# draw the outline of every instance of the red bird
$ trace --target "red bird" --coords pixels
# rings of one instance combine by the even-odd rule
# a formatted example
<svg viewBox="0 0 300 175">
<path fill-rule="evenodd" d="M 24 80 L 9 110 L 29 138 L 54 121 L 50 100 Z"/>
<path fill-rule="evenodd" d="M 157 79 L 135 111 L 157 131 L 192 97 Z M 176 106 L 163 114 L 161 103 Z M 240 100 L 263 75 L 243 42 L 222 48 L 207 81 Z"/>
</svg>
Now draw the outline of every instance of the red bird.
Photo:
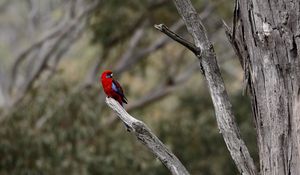
<svg viewBox="0 0 300 175">
<path fill-rule="evenodd" d="M 101 80 L 104 91 L 108 97 L 111 97 L 118 101 L 123 107 L 123 103 L 126 103 L 127 105 L 127 100 L 125 96 L 122 88 L 119 83 L 115 80 L 113 79 L 113 75 L 112 71 L 108 70 L 107 70 L 103 72 L 101 76 Z"/>
</svg>

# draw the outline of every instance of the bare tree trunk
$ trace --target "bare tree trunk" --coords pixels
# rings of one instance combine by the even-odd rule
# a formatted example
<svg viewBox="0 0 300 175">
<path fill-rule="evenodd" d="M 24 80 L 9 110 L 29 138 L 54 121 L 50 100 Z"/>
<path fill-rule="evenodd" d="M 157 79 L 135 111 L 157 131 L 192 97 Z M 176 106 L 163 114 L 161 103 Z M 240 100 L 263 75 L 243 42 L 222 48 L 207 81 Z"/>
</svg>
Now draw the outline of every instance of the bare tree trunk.
<svg viewBox="0 0 300 175">
<path fill-rule="evenodd" d="M 248 85 L 252 103 L 252 109 L 257 131 L 257 140 L 259 149 L 260 165 L 260 170 L 261 174 L 284 175 L 300 175 L 299 141 L 300 123 L 299 99 L 300 67 L 299 61 L 300 49 L 300 6 L 299 1 L 281 0 L 268 1 L 264 0 L 237 0 L 236 5 L 234 26 L 231 35 L 233 43 L 242 63 Z"/>
</svg>

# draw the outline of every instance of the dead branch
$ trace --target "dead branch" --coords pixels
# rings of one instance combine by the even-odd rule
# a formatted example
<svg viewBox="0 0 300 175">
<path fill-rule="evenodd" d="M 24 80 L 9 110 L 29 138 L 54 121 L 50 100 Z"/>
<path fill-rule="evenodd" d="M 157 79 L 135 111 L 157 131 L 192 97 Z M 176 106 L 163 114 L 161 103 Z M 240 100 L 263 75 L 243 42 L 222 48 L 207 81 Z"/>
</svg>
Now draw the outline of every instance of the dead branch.
<svg viewBox="0 0 300 175">
<path fill-rule="evenodd" d="M 45 34 L 41 39 L 34 43 L 18 55 L 12 69 L 10 85 L 9 88 L 11 92 L 13 88 L 17 88 L 14 90 L 17 92 L 16 97 L 12 101 L 10 105 L 12 106 L 21 101 L 24 96 L 32 86 L 34 82 L 38 79 L 42 72 L 48 68 L 49 60 L 53 59 L 57 63 L 65 52 L 71 46 L 73 42 L 66 43 L 67 41 L 72 40 L 74 41 L 79 38 L 79 37 L 83 31 L 84 26 L 86 17 L 95 9 L 101 1 L 100 0 L 96 0 L 91 3 L 78 12 L 76 17 L 69 19 L 71 17 L 68 13 L 69 18 L 68 18 L 67 22 L 62 25 L 58 25 L 58 27 Z M 35 60 L 35 64 L 29 64 L 27 68 L 28 72 L 28 76 L 25 79 L 20 87 L 14 87 L 14 83 L 16 79 L 20 65 L 25 59 Z M 29 55 L 37 50 L 39 48 L 39 53 L 32 56 Z M 52 65 L 57 67 L 57 64 Z M 12 92 L 10 95 L 13 95 Z M 38 57 L 38 59 L 35 58 Z"/>
<path fill-rule="evenodd" d="M 169 38 L 167 37 L 161 37 L 156 40 L 149 46 L 148 47 L 133 51 L 129 54 L 126 52 L 125 51 L 125 56 L 127 53 L 127 61 L 123 61 L 120 63 L 118 65 L 114 70 L 115 74 L 119 74 L 127 70 L 133 66 L 135 64 L 145 58 L 150 54 L 162 48 L 169 42 Z M 180 20 L 178 20 L 171 28 L 176 31 L 183 27 L 184 23 Z"/>
<path fill-rule="evenodd" d="M 69 20 L 69 18 L 65 18 L 67 19 L 61 21 L 58 25 L 48 32 L 46 33 L 39 39 L 31 45 L 19 53 L 17 57 L 14 59 L 15 61 L 13 65 L 12 71 L 11 76 L 12 74 L 12 78 L 11 82 L 13 83 L 15 81 L 17 73 L 18 73 L 18 69 L 20 65 L 27 57 L 33 50 L 38 49 L 45 43 L 55 37 L 60 36 L 67 31 L 68 31 L 75 26 L 87 15 L 93 10 L 95 9 L 100 2 L 99 0 L 95 0 L 95 1 L 82 10 L 75 19 Z M 12 86 L 11 84 L 10 87 Z"/>
<path fill-rule="evenodd" d="M 194 54 L 199 55 L 200 55 L 200 51 L 195 45 L 188 41 L 184 39 L 180 36 L 173 32 L 166 26 L 164 24 L 160 24 L 158 25 L 154 25 L 155 28 L 160 31 L 164 33 L 168 36 L 181 44 L 193 52 Z"/>
<path fill-rule="evenodd" d="M 183 19 L 186 25 L 189 32 L 193 37 L 196 47 L 200 49 L 201 55 L 195 55 L 198 57 L 203 74 L 207 81 L 211 96 L 214 106 L 218 125 L 228 149 L 237 167 L 241 174 L 246 174 L 253 175 L 257 174 L 256 168 L 247 148 L 244 142 L 241 138 L 239 129 L 235 121 L 235 117 L 232 110 L 231 106 L 232 106 L 229 100 L 221 74 L 216 60 L 216 56 L 212 45 L 209 39 L 208 39 L 206 30 L 202 23 L 202 20 L 194 8 L 190 0 L 173 0 L 179 13 Z M 172 39 L 177 40 L 173 35 L 169 35 Z"/>
<path fill-rule="evenodd" d="M 188 171 L 186 169 L 182 164 L 178 158 L 169 150 L 145 124 L 141 121 L 136 119 L 126 112 L 124 108 L 120 106 L 118 102 L 111 98 L 106 98 L 106 102 L 109 107 L 113 109 L 121 120 L 129 127 L 129 131 L 134 133 L 133 134 L 137 137 L 137 140 L 147 147 L 169 170 L 173 175 L 189 175 Z"/>
<path fill-rule="evenodd" d="M 69 43 L 74 43 L 76 40 L 80 38 L 83 32 L 85 25 L 85 23 L 82 24 L 78 26 L 76 30 L 69 34 L 71 35 L 67 38 L 65 40 L 57 50 L 53 55 L 52 53 L 52 57 L 47 66 L 50 71 L 50 72 L 45 79 L 45 81 L 46 81 L 52 78 L 57 71 L 57 68 L 60 61 L 65 53 L 69 50 L 72 45 Z"/>
<path fill-rule="evenodd" d="M 130 59 L 129 59 L 125 62 L 119 66 L 113 71 L 117 74 L 119 74 L 129 69 L 133 65 L 135 64 L 144 58 L 151 53 L 155 52 L 157 50 L 162 48 L 169 42 L 169 38 L 166 36 L 162 37 L 161 37 L 154 41 L 149 47 L 141 49 L 135 52 L 131 52 Z M 184 25 L 183 21 L 180 19 L 172 25 L 170 29 L 175 32 L 181 29 Z M 205 9 L 200 15 L 203 19 L 207 18 L 208 16 L 212 10 L 212 6 L 208 5 Z"/>
<path fill-rule="evenodd" d="M 121 68 L 125 66 L 128 61 L 132 56 L 133 55 L 136 48 L 143 36 L 145 31 L 143 23 L 142 26 L 137 29 L 132 36 L 129 42 L 128 47 L 126 50 L 126 51 L 121 57 L 115 67 L 116 71 L 117 70 L 123 69 Z"/>
<path fill-rule="evenodd" d="M 145 106 L 154 102 L 169 95 L 170 94 L 178 87 L 188 80 L 189 80 L 192 75 L 197 69 L 198 68 L 197 64 L 194 63 L 188 67 L 190 68 L 188 69 L 177 76 L 176 77 L 172 84 L 168 84 L 166 83 L 157 87 L 156 89 L 152 90 L 149 94 L 135 102 L 132 102 L 134 103 L 128 105 L 127 110 L 129 111 Z"/>
</svg>

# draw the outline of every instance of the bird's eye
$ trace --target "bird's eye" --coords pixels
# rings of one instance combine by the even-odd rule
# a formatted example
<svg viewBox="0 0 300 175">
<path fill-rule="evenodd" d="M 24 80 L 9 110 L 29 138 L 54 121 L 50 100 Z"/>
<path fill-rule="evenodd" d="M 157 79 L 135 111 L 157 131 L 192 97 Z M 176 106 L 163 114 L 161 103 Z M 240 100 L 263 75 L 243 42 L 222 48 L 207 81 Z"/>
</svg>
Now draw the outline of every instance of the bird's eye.
<svg viewBox="0 0 300 175">
<path fill-rule="evenodd" d="M 112 73 L 108 73 L 107 75 L 106 73 L 106 78 L 112 78 L 113 74 Z"/>
</svg>

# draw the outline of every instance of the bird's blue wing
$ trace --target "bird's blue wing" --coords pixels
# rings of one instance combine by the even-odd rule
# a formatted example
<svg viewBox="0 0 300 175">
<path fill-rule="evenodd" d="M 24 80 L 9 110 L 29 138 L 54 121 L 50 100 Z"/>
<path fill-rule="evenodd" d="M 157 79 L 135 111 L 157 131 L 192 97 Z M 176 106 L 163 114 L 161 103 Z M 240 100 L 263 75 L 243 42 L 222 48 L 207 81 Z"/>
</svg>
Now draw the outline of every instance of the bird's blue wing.
<svg viewBox="0 0 300 175">
<path fill-rule="evenodd" d="M 112 83 L 112 87 L 113 91 L 114 91 L 120 95 L 123 96 L 124 95 L 122 91 L 122 88 L 121 90 L 113 80 Z"/>
<path fill-rule="evenodd" d="M 127 103 L 127 99 L 124 94 L 123 91 L 122 87 L 120 85 L 117 81 L 113 80 L 112 83 L 112 90 L 119 94 L 123 99 L 123 102 Z"/>
</svg>

